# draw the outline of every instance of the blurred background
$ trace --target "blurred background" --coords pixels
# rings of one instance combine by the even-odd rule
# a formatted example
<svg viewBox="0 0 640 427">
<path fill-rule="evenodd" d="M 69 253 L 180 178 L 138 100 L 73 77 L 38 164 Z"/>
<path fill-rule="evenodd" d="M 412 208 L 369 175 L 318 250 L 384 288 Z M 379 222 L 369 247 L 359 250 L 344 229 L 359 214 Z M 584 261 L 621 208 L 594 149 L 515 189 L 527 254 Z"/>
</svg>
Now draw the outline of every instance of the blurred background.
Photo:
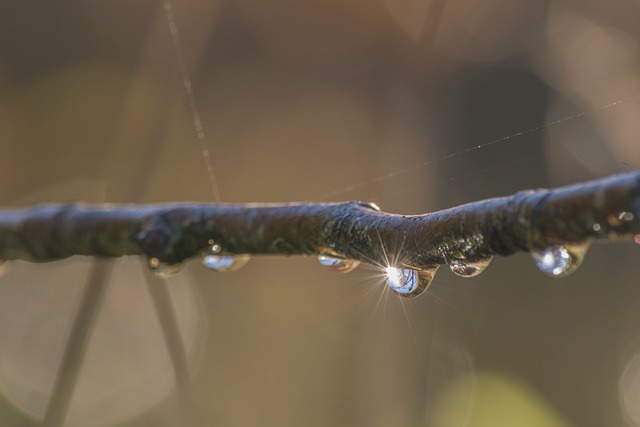
<svg viewBox="0 0 640 427">
<path fill-rule="evenodd" d="M 4 1 L 0 21 L 0 204 L 22 206 L 45 201 L 132 202 L 215 201 L 205 161 L 208 154 L 222 202 L 274 202 L 359 199 L 375 202 L 390 213 L 421 213 L 530 188 L 562 185 L 640 167 L 640 3 L 631 1 L 439 0 L 136 0 L 66 0 L 54 2 Z M 380 272 L 366 265 L 344 276 L 326 271 L 312 258 L 257 257 L 235 274 L 213 273 L 194 261 L 175 277 L 164 281 L 149 274 L 145 261 L 133 257 L 109 262 L 82 258 L 42 265 L 14 262 L 0 266 L 0 421 L 2 426 L 539 426 L 640 426 L 640 324 L 637 244 L 594 245 L 580 270 L 562 281 L 543 276 L 525 254 L 496 260 L 482 276 L 464 280 L 441 268 L 427 294 L 404 302 L 385 290 Z"/>
</svg>

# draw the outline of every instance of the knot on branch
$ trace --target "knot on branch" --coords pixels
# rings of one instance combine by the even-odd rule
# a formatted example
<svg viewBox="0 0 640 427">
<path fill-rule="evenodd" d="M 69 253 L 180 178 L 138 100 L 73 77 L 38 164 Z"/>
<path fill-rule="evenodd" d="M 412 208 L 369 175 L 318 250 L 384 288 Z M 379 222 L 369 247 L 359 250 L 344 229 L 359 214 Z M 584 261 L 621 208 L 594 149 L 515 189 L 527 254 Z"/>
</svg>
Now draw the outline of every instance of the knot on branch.
<svg viewBox="0 0 640 427">
<path fill-rule="evenodd" d="M 150 258 L 155 258 L 164 263 L 173 264 L 181 262 L 212 244 L 214 236 L 218 242 L 220 237 L 218 232 L 210 233 L 209 237 L 203 232 L 206 227 L 206 216 L 196 207 L 190 208 L 180 207 L 162 211 L 158 214 L 151 217 L 148 222 L 137 236 L 139 246 L 143 254 Z"/>
</svg>

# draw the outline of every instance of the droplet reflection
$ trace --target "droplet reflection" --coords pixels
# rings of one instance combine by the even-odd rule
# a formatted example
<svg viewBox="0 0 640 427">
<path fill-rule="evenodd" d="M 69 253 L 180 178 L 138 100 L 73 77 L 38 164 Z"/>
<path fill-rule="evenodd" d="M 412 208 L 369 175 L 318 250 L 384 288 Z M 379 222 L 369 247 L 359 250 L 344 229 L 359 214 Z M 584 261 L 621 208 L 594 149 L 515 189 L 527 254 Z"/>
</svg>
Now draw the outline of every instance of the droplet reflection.
<svg viewBox="0 0 640 427">
<path fill-rule="evenodd" d="M 208 242 L 210 246 L 209 247 L 209 252 L 213 254 L 216 254 L 222 251 L 222 246 L 214 241 L 215 240 L 209 240 Z"/>
<path fill-rule="evenodd" d="M 218 255 L 222 250 L 222 246 L 211 239 L 208 241 L 209 246 L 206 250 L 202 252 L 200 259 L 202 265 L 209 269 L 220 272 L 232 272 L 237 270 L 244 266 L 249 261 L 250 256 L 246 254 L 236 255 Z"/>
<path fill-rule="evenodd" d="M 540 251 L 533 252 L 532 255 L 537 267 L 544 273 L 553 277 L 565 277 L 577 270 L 581 264 L 588 249 L 589 243 L 558 246 L 552 246 Z"/>
<path fill-rule="evenodd" d="M 340 258 L 321 254 L 317 257 L 320 264 L 326 267 L 335 272 L 345 273 L 353 270 L 359 266 L 360 262 L 356 260 Z"/>
<path fill-rule="evenodd" d="M 411 298 L 419 296 L 427 290 L 433 279 L 438 267 L 431 269 L 417 270 L 406 268 L 399 268 L 390 266 L 383 269 L 383 273 L 387 284 L 393 292 L 404 298 Z"/>
<path fill-rule="evenodd" d="M 628 211 L 623 211 L 616 214 L 612 214 L 608 216 L 607 220 L 609 224 L 613 227 L 618 227 L 622 226 L 626 223 L 633 221 L 634 217 L 635 217 L 633 213 Z"/>
<path fill-rule="evenodd" d="M 452 260 L 449 262 L 449 266 L 452 272 L 457 275 L 463 277 L 473 277 L 478 275 L 484 271 L 492 261 L 493 257 L 488 258 L 476 261 L 456 260 Z"/>
<path fill-rule="evenodd" d="M 249 260 L 251 256 L 244 254 L 243 255 L 227 256 L 217 255 L 211 254 L 208 250 L 201 255 L 201 263 L 206 267 L 212 270 L 220 272 L 232 272 L 237 270 L 244 266 Z"/>
</svg>

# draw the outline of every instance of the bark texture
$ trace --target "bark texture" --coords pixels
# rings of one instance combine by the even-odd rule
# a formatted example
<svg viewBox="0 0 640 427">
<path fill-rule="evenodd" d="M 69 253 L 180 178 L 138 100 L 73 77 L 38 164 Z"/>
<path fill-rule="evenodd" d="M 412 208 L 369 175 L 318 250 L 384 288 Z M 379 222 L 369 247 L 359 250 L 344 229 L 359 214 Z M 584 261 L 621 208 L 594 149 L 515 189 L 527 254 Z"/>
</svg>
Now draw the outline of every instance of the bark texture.
<svg viewBox="0 0 640 427">
<path fill-rule="evenodd" d="M 519 192 L 511 196 L 489 199 L 423 215 L 397 215 L 379 211 L 375 205 L 363 202 L 241 205 L 215 204 L 113 205 L 68 204 L 64 205 L 40 205 L 25 209 L 0 209 L 0 259 L 44 262 L 80 255 L 103 257 L 142 255 L 168 263 L 177 263 L 198 255 L 214 242 L 222 247 L 220 254 L 291 255 L 329 254 L 371 263 L 423 268 L 458 260 L 480 260 L 494 255 L 507 256 L 520 251 L 538 250 L 549 246 L 583 242 L 589 240 L 626 240 L 640 234 L 640 170 L 551 190 L 542 189 Z"/>
</svg>

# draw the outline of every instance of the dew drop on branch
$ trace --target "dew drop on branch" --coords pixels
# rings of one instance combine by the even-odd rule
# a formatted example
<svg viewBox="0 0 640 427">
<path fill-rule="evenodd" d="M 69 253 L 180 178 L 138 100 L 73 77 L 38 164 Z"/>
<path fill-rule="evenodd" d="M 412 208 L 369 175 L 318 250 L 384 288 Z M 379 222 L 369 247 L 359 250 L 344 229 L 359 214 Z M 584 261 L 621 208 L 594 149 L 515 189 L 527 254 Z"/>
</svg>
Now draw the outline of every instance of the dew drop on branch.
<svg viewBox="0 0 640 427">
<path fill-rule="evenodd" d="M 381 211 L 381 210 L 380 206 L 373 202 L 359 202 L 358 204 L 363 207 L 376 211 Z"/>
<path fill-rule="evenodd" d="M 148 263 L 149 267 L 156 276 L 162 278 L 168 278 L 174 276 L 182 270 L 185 264 L 179 263 L 170 264 L 168 263 L 162 262 L 157 258 L 152 257 L 148 259 Z"/>
<path fill-rule="evenodd" d="M 220 272 L 232 272 L 237 270 L 244 266 L 249 260 L 250 256 L 245 254 L 232 256 L 215 255 L 204 253 L 201 258 L 201 263 L 206 267 L 212 270 Z"/>
<path fill-rule="evenodd" d="M 616 214 L 612 214 L 608 216 L 607 220 L 610 226 L 615 227 L 619 227 L 627 223 L 631 222 L 634 218 L 634 213 L 626 211 L 622 211 Z"/>
<path fill-rule="evenodd" d="M 551 246 L 540 251 L 535 251 L 531 253 L 537 267 L 544 273 L 553 277 L 565 277 L 577 270 L 580 266 L 589 247 L 589 243 L 555 246 Z"/>
<path fill-rule="evenodd" d="M 246 254 L 236 255 L 219 255 L 222 249 L 221 245 L 211 240 L 209 242 L 209 247 L 201 255 L 201 263 L 209 269 L 220 272 L 233 272 L 244 266 L 249 261 L 250 256 Z"/>
<path fill-rule="evenodd" d="M 401 297 L 408 298 L 416 297 L 425 292 L 431 283 L 434 277 L 438 267 L 430 269 L 416 270 L 407 268 L 387 267 L 383 269 L 383 274 L 386 282 L 390 289 Z"/>
<path fill-rule="evenodd" d="M 359 261 L 351 259 L 340 258 L 322 254 L 318 256 L 318 260 L 322 266 L 324 266 L 335 272 L 346 273 L 351 271 L 358 267 L 360 263 Z"/>
<path fill-rule="evenodd" d="M 449 267 L 453 273 L 459 276 L 464 277 L 473 277 L 478 275 L 484 271 L 492 261 L 493 257 L 488 258 L 475 261 L 459 260 L 452 260 L 448 262 Z"/>
</svg>

